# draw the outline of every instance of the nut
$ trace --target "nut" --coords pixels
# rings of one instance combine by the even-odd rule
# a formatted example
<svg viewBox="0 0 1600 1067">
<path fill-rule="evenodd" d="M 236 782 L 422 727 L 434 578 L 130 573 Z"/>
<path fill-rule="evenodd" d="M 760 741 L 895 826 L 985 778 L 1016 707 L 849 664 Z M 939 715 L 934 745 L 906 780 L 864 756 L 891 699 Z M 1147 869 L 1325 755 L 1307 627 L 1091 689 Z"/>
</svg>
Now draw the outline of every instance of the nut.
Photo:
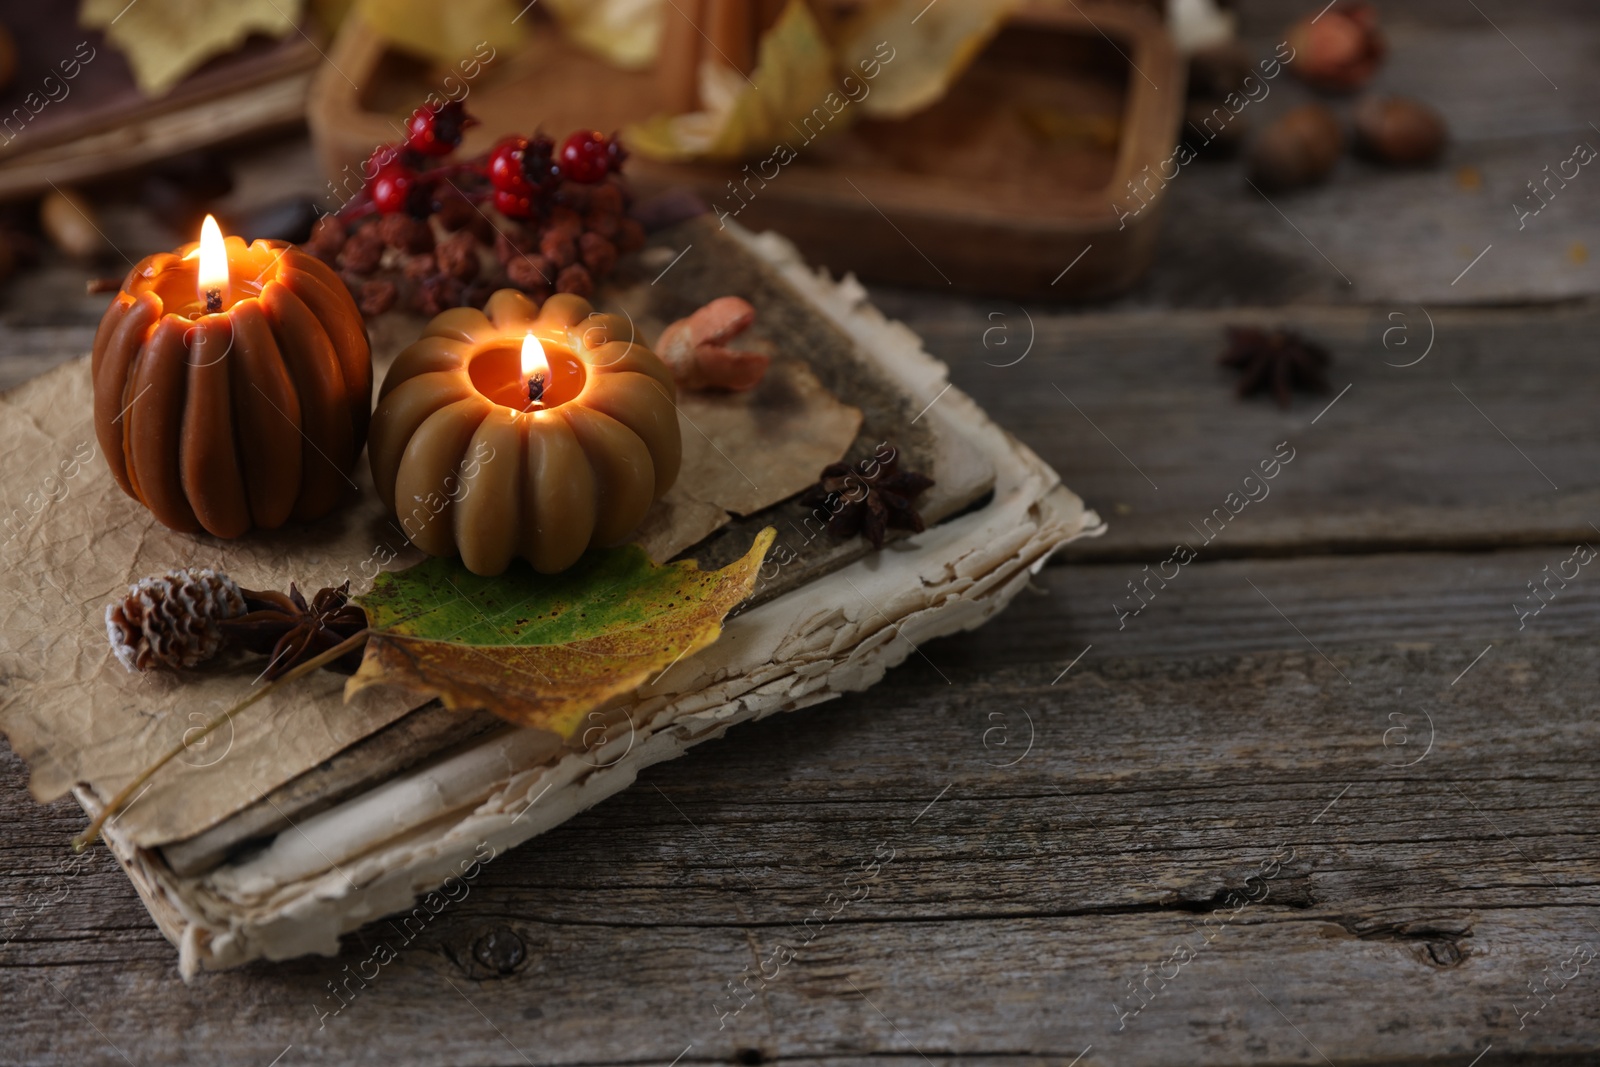
<svg viewBox="0 0 1600 1067">
<path fill-rule="evenodd" d="M 1358 143 L 1364 154 L 1376 160 L 1398 166 L 1424 166 L 1435 162 L 1443 151 L 1447 138 L 1447 128 L 1443 117 L 1432 107 L 1410 98 L 1373 96 L 1362 100 L 1355 113 L 1355 130 Z"/>
<path fill-rule="evenodd" d="M 1316 88 L 1331 91 L 1352 91 L 1367 85 L 1382 60 L 1386 50 L 1374 8 L 1364 0 L 1346 0 L 1316 15 L 1308 15 L 1289 29 L 1288 40 L 1296 55 L 1289 67 L 1304 81 Z"/>
<path fill-rule="evenodd" d="M 1287 190 L 1314 184 L 1326 177 L 1336 164 L 1344 146 L 1344 136 L 1339 121 L 1329 109 L 1319 104 L 1309 104 L 1291 110 L 1264 130 L 1251 147 L 1249 161 L 1250 179 L 1265 190 Z"/>
<path fill-rule="evenodd" d="M 40 208 L 40 219 L 43 230 L 55 246 L 74 259 L 81 261 L 92 261 L 105 252 L 107 246 L 89 202 L 79 193 L 67 187 L 60 187 L 43 198 Z"/>
</svg>

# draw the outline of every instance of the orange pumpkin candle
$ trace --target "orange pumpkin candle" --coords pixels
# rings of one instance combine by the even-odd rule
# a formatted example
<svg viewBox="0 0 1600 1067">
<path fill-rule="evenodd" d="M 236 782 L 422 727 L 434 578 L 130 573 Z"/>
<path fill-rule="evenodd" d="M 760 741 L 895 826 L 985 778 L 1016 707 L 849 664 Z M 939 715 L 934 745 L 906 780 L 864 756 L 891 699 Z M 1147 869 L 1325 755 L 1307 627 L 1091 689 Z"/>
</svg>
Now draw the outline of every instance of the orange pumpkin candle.
<svg viewBox="0 0 1600 1067">
<path fill-rule="evenodd" d="M 458 555 L 478 575 L 495 575 L 520 556 L 542 573 L 556 573 L 572 565 L 590 544 L 609 545 L 624 542 L 679 473 L 681 446 L 672 375 L 657 357 L 636 340 L 630 322 L 617 316 L 597 314 L 581 297 L 557 294 L 539 308 L 520 292 L 501 289 L 483 309 L 453 308 L 433 319 L 420 339 L 401 353 L 384 380 L 372 426 L 369 456 L 377 490 L 414 545 L 435 556 Z"/>
<path fill-rule="evenodd" d="M 371 402 L 372 370 L 364 321 L 342 281 L 325 264 L 285 242 L 224 238 L 208 215 L 200 242 L 148 257 L 135 266 L 101 321 L 93 346 L 94 421 L 101 448 L 119 485 L 171 529 L 235 538 L 251 530 L 319 518 L 333 509 L 351 488 L 350 474 L 364 443 Z"/>
</svg>

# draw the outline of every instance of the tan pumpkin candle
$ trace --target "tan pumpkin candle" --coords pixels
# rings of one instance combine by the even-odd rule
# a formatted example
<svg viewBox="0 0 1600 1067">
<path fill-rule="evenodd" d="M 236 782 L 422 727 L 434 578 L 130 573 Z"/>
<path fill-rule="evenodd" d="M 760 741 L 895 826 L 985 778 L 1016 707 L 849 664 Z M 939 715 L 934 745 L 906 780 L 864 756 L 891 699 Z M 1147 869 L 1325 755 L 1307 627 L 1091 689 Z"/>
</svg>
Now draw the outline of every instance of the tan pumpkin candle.
<svg viewBox="0 0 1600 1067">
<path fill-rule="evenodd" d="M 659 359 L 635 339 L 631 323 L 619 316 L 597 314 L 586 300 L 570 295 L 551 296 L 540 309 L 519 291 L 500 290 L 483 309 L 453 308 L 433 319 L 420 339 L 401 353 L 384 380 L 372 425 L 369 456 L 377 490 L 412 542 L 431 555 L 459 555 L 468 568 L 481 576 L 501 573 L 518 556 L 544 574 L 571 567 L 589 545 L 623 543 L 677 476 L 682 453 L 672 376 Z"/>
<path fill-rule="evenodd" d="M 93 345 L 94 418 L 100 446 L 119 485 L 171 529 L 235 538 L 252 529 L 320 518 L 353 489 L 349 476 L 364 443 L 371 404 L 372 372 L 367 334 L 360 314 L 342 281 L 324 263 L 284 242 L 224 238 L 208 215 L 201 242 L 145 258 L 132 269 L 102 320 Z"/>
</svg>

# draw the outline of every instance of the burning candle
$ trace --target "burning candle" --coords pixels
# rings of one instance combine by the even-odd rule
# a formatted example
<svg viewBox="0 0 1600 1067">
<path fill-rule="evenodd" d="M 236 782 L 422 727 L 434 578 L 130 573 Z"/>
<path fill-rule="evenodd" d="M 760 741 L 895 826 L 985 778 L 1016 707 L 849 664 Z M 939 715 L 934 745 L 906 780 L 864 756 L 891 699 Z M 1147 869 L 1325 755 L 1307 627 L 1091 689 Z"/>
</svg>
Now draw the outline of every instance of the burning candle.
<svg viewBox="0 0 1600 1067">
<path fill-rule="evenodd" d="M 285 242 L 224 238 L 213 217 L 206 217 L 199 242 L 145 258 L 131 270 L 101 321 L 93 346 L 94 417 L 100 446 L 120 487 L 170 528 L 233 539 L 251 530 L 322 517 L 335 507 L 352 486 L 348 475 L 361 451 L 370 411 L 372 372 L 365 324 L 346 287 L 327 265 Z"/>
<path fill-rule="evenodd" d="M 458 555 L 475 574 L 499 574 L 518 556 L 543 573 L 556 573 L 574 564 L 588 546 L 623 543 L 675 479 L 682 454 L 671 374 L 637 339 L 627 319 L 596 313 L 586 301 L 571 295 L 552 296 L 540 309 L 519 291 L 503 290 L 493 294 L 483 311 L 456 307 L 433 319 L 419 340 L 401 353 L 382 384 L 368 454 L 378 491 L 411 541 L 431 555 Z"/>
</svg>

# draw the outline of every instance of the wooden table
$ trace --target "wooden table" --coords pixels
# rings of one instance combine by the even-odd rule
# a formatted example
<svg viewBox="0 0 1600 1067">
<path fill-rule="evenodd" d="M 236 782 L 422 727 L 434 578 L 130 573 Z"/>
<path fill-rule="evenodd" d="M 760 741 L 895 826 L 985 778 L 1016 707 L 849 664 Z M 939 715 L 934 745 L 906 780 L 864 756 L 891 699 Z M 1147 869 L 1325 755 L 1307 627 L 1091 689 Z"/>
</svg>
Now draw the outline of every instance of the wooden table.
<svg viewBox="0 0 1600 1067">
<path fill-rule="evenodd" d="M 0 1061 L 33 1063 L 696 1064 L 1426 1064 L 1592 1063 L 1600 1051 L 1600 731 L 1592 722 L 1600 671 L 1600 566 L 1568 562 L 1581 542 L 1600 542 L 1600 301 L 1600 176 L 1585 172 L 1519 232 L 1511 200 L 1581 139 L 1600 144 L 1600 85 L 1591 72 L 1600 26 L 1588 4 L 1425 1 L 1392 12 L 1387 86 L 1439 102 L 1458 138 L 1443 169 L 1394 177 L 1349 162 L 1325 189 L 1263 202 L 1229 165 L 1194 164 L 1174 183 L 1161 267 L 1116 306 L 1085 311 L 895 291 L 875 294 L 951 364 L 954 378 L 1112 522 L 1108 537 L 1067 551 L 1007 613 L 980 632 L 927 645 L 868 694 L 751 727 L 646 773 L 633 789 L 495 862 L 410 943 L 381 921 L 348 937 L 342 954 L 178 981 L 174 956 L 103 849 L 75 863 L 64 845 L 84 820 L 71 803 L 33 807 L 17 759 L 4 757 L 1 986 L 7 1003 Z M 1291 411 L 1234 400 L 1214 361 L 1224 323 L 1285 322 L 1332 347 L 1335 396 L 1299 399 Z M 86 349 L 101 300 L 60 299 L 82 276 L 57 266 L 12 287 L 0 324 L 0 372 L 12 382 Z M 1243 25 L 1262 55 L 1296 4 L 1248 0 Z M 1265 497 L 1228 513 L 1249 472 L 1292 449 Z M 273 172 L 316 184 L 299 141 L 264 150 Z M 352 978 L 385 940 L 400 951 L 364 983 Z M 1300 95 L 1285 77 L 1259 111 L 1270 116 Z M 1162 565 L 1180 540 L 1198 550 L 1193 563 Z"/>
</svg>

